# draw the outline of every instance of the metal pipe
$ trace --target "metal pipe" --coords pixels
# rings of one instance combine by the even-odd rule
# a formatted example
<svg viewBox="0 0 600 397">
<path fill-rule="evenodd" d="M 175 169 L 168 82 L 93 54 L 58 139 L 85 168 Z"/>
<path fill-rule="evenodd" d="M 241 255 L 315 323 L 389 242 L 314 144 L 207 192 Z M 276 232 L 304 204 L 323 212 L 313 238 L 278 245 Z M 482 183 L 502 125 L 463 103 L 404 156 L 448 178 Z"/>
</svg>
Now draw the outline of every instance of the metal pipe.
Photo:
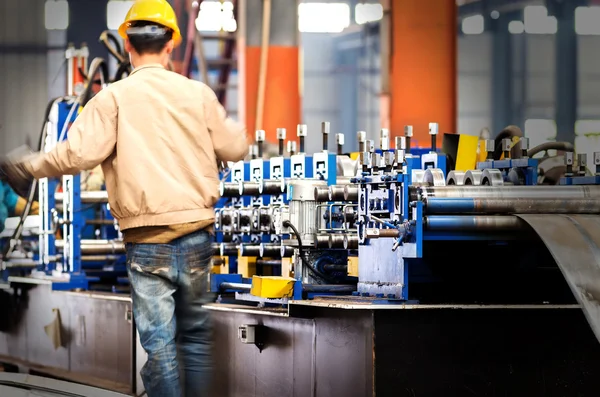
<svg viewBox="0 0 600 397">
<path fill-rule="evenodd" d="M 280 266 L 282 262 L 280 261 L 282 260 L 257 260 L 256 263 L 256 265 L 261 266 Z"/>
<path fill-rule="evenodd" d="M 395 229 L 386 229 L 368 228 L 365 232 L 365 236 L 367 239 L 384 238 L 397 238 L 401 235 L 400 234 L 399 230 Z"/>
<path fill-rule="evenodd" d="M 425 214 L 509 214 L 596 214 L 600 213 L 600 199 L 575 199 L 553 198 L 539 199 L 503 198 L 431 198 L 426 201 Z"/>
<path fill-rule="evenodd" d="M 327 187 L 315 187 L 314 190 L 314 197 L 315 201 L 320 202 L 327 202 L 329 199 L 329 191 Z"/>
<path fill-rule="evenodd" d="M 333 185 L 328 187 L 328 195 L 329 201 L 344 201 L 345 199 L 345 193 L 346 187 L 349 185 Z"/>
<path fill-rule="evenodd" d="M 38 261 L 31 259 L 14 259 L 10 258 L 12 259 L 5 261 L 2 262 L 2 269 L 17 268 L 34 268 L 40 266 L 40 264 Z"/>
<path fill-rule="evenodd" d="M 81 261 L 86 262 L 94 262 L 99 261 L 97 262 L 106 261 L 115 261 L 120 259 L 121 257 L 117 255 L 82 255 L 81 260 Z"/>
<path fill-rule="evenodd" d="M 81 203 L 108 203 L 108 195 L 106 191 L 80 191 Z M 64 192 L 56 192 L 55 195 L 55 202 L 62 202 L 64 199 Z"/>
<path fill-rule="evenodd" d="M 111 254 L 120 254 L 125 253 L 125 246 L 124 242 L 115 240 L 81 240 L 80 244 L 81 254 L 84 255 Z M 63 249 L 65 244 L 63 240 L 56 240 L 55 243 L 56 248 Z"/>
<path fill-rule="evenodd" d="M 485 198 L 508 199 L 554 199 L 558 200 L 569 199 L 593 199 L 600 200 L 600 186 L 540 186 L 510 186 L 494 187 L 486 186 L 438 187 L 410 187 L 410 200 L 415 201 L 419 199 L 442 198 Z"/>
<path fill-rule="evenodd" d="M 287 186 L 284 179 L 279 180 L 267 180 L 263 181 L 262 185 L 259 186 L 259 193 L 262 195 L 276 195 L 285 194 Z"/>
<path fill-rule="evenodd" d="M 359 191 L 359 190 L 358 186 L 354 185 L 345 185 L 344 188 L 344 201 L 358 201 Z"/>
<path fill-rule="evenodd" d="M 451 216 L 438 215 L 436 216 L 428 216 L 425 220 L 425 229 L 429 231 L 500 231 L 517 230 L 526 228 L 526 223 L 516 216 L 479 216 L 459 215 Z"/>
<path fill-rule="evenodd" d="M 219 289 L 222 290 L 236 290 L 249 292 L 251 289 L 251 284 L 225 282 L 224 282 L 219 285 Z"/>
<path fill-rule="evenodd" d="M 346 265 L 327 264 L 323 266 L 323 269 L 328 272 L 338 272 L 347 271 L 347 265 Z"/>
<path fill-rule="evenodd" d="M 356 285 L 339 285 L 317 284 L 303 284 L 303 290 L 307 292 L 352 292 L 356 291 Z"/>
</svg>

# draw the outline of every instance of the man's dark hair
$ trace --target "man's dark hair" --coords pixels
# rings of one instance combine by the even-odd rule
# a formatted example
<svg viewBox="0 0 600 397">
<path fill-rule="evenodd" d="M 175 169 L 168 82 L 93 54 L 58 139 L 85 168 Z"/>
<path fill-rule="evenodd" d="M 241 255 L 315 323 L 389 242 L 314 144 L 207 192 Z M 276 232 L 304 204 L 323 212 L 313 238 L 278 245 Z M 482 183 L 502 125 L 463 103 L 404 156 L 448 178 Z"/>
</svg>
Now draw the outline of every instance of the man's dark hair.
<svg viewBox="0 0 600 397">
<path fill-rule="evenodd" d="M 130 43 L 137 53 L 141 55 L 146 54 L 159 54 L 164 49 L 166 45 L 173 37 L 173 31 L 167 28 L 167 32 L 163 35 L 153 35 L 133 34 L 128 36 Z M 156 26 L 157 23 L 145 21 L 136 21 L 131 24 L 130 27 L 142 27 L 152 25 Z"/>
</svg>

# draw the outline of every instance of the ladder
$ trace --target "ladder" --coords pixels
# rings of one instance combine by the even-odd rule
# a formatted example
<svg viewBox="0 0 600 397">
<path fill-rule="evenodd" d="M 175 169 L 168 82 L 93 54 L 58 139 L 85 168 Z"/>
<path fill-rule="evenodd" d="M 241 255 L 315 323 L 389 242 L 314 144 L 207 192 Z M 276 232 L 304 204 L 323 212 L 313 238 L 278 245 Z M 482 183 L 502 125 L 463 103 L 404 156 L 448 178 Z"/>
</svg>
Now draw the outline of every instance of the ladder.
<svg viewBox="0 0 600 397">
<path fill-rule="evenodd" d="M 201 33 L 197 31 L 195 24 L 200 8 L 202 0 L 192 3 L 188 12 L 188 27 L 185 39 L 186 43 L 184 58 L 181 73 L 190 78 L 194 71 L 194 64 L 196 64 L 199 72 L 202 77 L 201 80 L 212 88 L 215 92 L 221 104 L 227 109 L 227 94 L 229 90 L 237 89 L 237 86 L 230 84 L 230 80 L 232 73 L 236 72 L 238 67 L 236 56 L 237 38 L 237 32 L 230 33 L 225 31 L 210 33 Z M 219 53 L 217 57 L 211 58 L 207 58 L 204 54 L 204 48 L 205 42 L 219 42 Z M 236 0 L 230 0 L 233 4 L 233 15 L 237 22 L 238 19 L 238 9 Z M 216 82 L 210 82 L 209 73 L 216 72 Z M 232 112 L 229 108 L 227 112 Z"/>
</svg>

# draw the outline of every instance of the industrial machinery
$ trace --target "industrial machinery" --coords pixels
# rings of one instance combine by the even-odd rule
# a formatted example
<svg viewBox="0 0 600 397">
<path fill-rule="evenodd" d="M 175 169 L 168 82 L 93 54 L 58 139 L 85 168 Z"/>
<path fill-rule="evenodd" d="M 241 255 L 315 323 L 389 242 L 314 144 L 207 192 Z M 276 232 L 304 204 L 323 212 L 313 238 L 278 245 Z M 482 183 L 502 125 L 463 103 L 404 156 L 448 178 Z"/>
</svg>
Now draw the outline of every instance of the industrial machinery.
<svg viewBox="0 0 600 397">
<path fill-rule="evenodd" d="M 388 130 L 381 130 L 378 145 L 359 132 L 360 152 L 349 155 L 330 153 L 326 145 L 307 162 L 313 167 L 295 175 L 294 157 L 276 180 L 266 172 L 268 161 L 257 159 L 232 165 L 232 176 L 222 183 L 221 194 L 229 199 L 217 210 L 220 262 L 230 266 L 215 268 L 210 287 L 220 298 L 206 308 L 215 312 L 218 388 L 234 396 L 256 376 L 264 382 L 253 383 L 251 395 L 450 395 L 502 393 L 509 395 L 542 395 L 568 384 L 569 394 L 592 395 L 599 385 L 600 324 L 595 285 L 599 282 L 597 249 L 600 242 L 600 154 L 594 153 L 595 175 L 588 175 L 585 154 L 574 155 L 570 146 L 563 144 L 565 171 L 557 186 L 539 185 L 538 160 L 530 157 L 528 139 L 517 134 L 495 141 L 455 135 L 444 137 L 444 148 L 450 147 L 446 140 L 461 140 L 457 150 L 437 150 L 438 124 L 430 123 L 431 149 L 411 149 L 412 126 L 393 139 Z M 551 373 L 561 380 L 554 385 L 540 386 L 540 378 L 529 374 Z M 297 127 L 305 164 L 302 146 L 306 126 Z M 327 143 L 328 123 L 323 123 L 323 141 Z M 482 158 L 475 158 L 478 144 Z M 237 365 L 252 361 L 252 366 Z"/>
</svg>

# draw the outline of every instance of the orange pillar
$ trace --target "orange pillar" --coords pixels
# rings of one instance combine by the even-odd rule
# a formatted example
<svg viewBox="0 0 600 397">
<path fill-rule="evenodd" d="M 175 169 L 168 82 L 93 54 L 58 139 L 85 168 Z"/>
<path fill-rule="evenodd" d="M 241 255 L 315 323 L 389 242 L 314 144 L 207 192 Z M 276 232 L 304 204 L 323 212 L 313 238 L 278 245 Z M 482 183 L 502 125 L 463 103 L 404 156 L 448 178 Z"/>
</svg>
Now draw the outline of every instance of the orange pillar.
<svg viewBox="0 0 600 397">
<path fill-rule="evenodd" d="M 240 29 L 246 34 L 239 41 L 238 47 L 240 75 L 240 120 L 245 120 L 248 131 L 254 136 L 253 132 L 257 129 L 265 130 L 267 142 L 277 142 L 276 133 L 277 128 L 287 128 L 287 140 L 296 140 L 296 127 L 301 121 L 300 64 L 297 0 L 271 0 L 270 17 L 270 29 L 266 67 L 261 70 L 261 50 L 263 22 L 263 0 L 241 0 L 239 11 Z M 262 108 L 262 122 L 257 122 L 257 113 L 259 97 L 259 75 L 264 74 L 265 81 L 264 102 Z"/>
<path fill-rule="evenodd" d="M 389 14 L 391 38 L 390 50 L 389 109 L 382 108 L 382 115 L 389 118 L 390 132 L 395 136 L 403 134 L 404 126 L 412 125 L 414 129 L 414 136 L 412 140 L 415 146 L 431 147 L 428 127 L 431 122 L 439 123 L 439 133 L 456 133 L 457 120 L 457 9 L 455 0 L 393 0 L 388 3 L 390 10 Z M 388 104 L 384 100 L 381 105 Z"/>
</svg>

